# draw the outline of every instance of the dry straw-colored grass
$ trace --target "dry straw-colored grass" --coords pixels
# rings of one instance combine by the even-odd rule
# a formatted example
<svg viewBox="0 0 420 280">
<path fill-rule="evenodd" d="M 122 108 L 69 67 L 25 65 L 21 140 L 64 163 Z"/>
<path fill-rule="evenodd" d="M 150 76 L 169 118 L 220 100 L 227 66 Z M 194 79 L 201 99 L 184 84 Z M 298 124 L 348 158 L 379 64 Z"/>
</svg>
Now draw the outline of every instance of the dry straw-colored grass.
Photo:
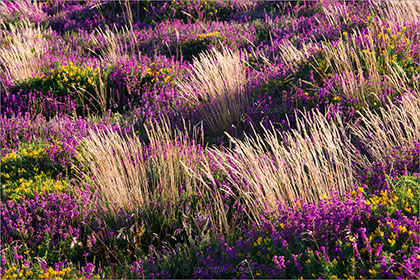
<svg viewBox="0 0 420 280">
<path fill-rule="evenodd" d="M 420 10 L 420 6 L 418 1 L 407 0 L 391 1 L 373 0 L 371 2 L 374 8 L 372 10 L 375 14 L 372 16 L 380 19 L 374 22 L 373 28 L 379 28 L 375 31 L 380 32 L 386 28 L 381 24 L 385 23 L 391 27 L 394 32 L 397 26 L 401 27 L 407 24 L 417 24 Z M 323 11 L 330 23 L 335 26 L 339 26 L 348 16 L 352 11 L 344 1 L 336 1 L 324 0 L 322 7 Z"/>
<path fill-rule="evenodd" d="M 106 116 L 109 112 L 110 107 L 113 101 L 112 98 L 111 89 L 108 85 L 107 80 L 102 71 L 98 66 L 97 71 L 97 77 L 96 75 L 97 80 L 93 84 L 94 92 L 88 92 L 85 88 L 81 87 L 72 87 L 82 98 L 82 100 L 91 98 L 95 101 L 90 103 L 89 105 L 94 105 L 96 111 L 101 112 L 102 116 Z"/>
<path fill-rule="evenodd" d="M 409 24 L 418 24 L 420 9 L 420 3 L 417 1 L 408 0 L 390 1 L 383 1 L 377 0 L 372 2 L 376 8 L 375 10 L 379 18 L 382 19 L 381 23 L 385 23 L 389 25 L 393 31 L 398 32 L 396 28 Z"/>
<path fill-rule="evenodd" d="M 384 102 L 379 96 L 384 91 L 384 83 L 395 90 L 395 94 L 403 94 L 419 87 L 415 77 L 408 77 L 404 70 L 392 59 L 393 54 L 389 47 L 389 42 L 379 43 L 377 37 L 389 32 L 395 35 L 405 26 L 417 23 L 420 9 L 418 1 L 373 1 L 374 8 L 372 18 L 376 19 L 369 24 L 365 37 L 361 41 L 362 34 L 357 30 L 351 34 L 342 35 L 342 37 L 337 43 L 326 42 L 322 44 L 322 48 L 325 52 L 329 67 L 331 67 L 333 74 L 337 74 L 342 83 L 336 86 L 335 90 L 337 95 L 352 98 L 357 98 L 361 106 L 367 108 L 369 101 L 373 101 L 384 104 Z M 326 0 L 323 6 L 324 12 L 331 24 L 340 25 L 350 12 L 346 3 L 330 3 Z M 379 54 L 385 59 L 385 65 L 379 62 Z M 362 42 L 361 51 L 356 42 Z M 403 34 L 401 40 L 406 40 L 405 34 Z M 369 77 L 369 82 L 364 78 Z M 367 70 L 363 70 L 363 64 Z"/>
<path fill-rule="evenodd" d="M 105 196 L 114 212 L 121 208 L 128 211 L 148 207 L 151 202 L 160 202 L 164 204 L 178 201 L 181 189 L 187 195 L 191 195 L 194 188 L 199 187 L 200 183 L 187 174 L 184 166 L 194 170 L 201 154 L 196 144 L 190 142 L 189 137 L 178 131 L 172 131 L 168 124 L 164 123 L 160 126 L 151 126 L 147 131 L 150 141 L 149 148 L 144 145 L 137 136 L 123 136 L 116 132 L 107 130 L 103 131 L 90 131 L 90 136 L 82 141 L 83 152 L 79 156 L 87 174 L 93 178 L 93 185 Z"/>
<path fill-rule="evenodd" d="M 329 196 L 332 190 L 342 194 L 350 187 L 354 185 L 356 179 L 354 175 L 356 169 L 352 162 L 355 157 L 355 151 L 344 131 L 344 127 L 339 116 L 337 116 L 337 123 L 329 122 L 319 111 L 305 116 L 298 121 L 298 129 L 287 132 L 283 135 L 278 131 L 270 131 L 265 128 L 263 136 L 258 135 L 254 138 L 246 137 L 244 141 L 231 138 L 235 148 L 222 151 L 215 149 L 210 149 L 219 159 L 218 167 L 235 190 L 229 189 L 223 189 L 248 205 L 248 214 L 257 222 L 263 211 L 274 211 L 280 202 L 291 204 L 298 198 L 315 202 L 323 196 Z M 210 166 L 205 163 L 202 169 L 207 170 L 206 174 L 210 175 Z"/>
<path fill-rule="evenodd" d="M 222 233 L 226 233 L 231 230 L 220 190 L 208 186 L 203 180 L 202 171 L 200 167 L 200 161 L 204 159 L 204 151 L 197 143 L 203 140 L 196 140 L 202 133 L 202 129 L 185 128 L 183 132 L 171 128 L 166 120 L 159 125 L 148 125 L 146 129 L 150 142 L 147 146 L 135 136 L 123 136 L 116 132 L 110 131 L 90 131 L 90 135 L 81 141 L 82 151 L 79 155 L 79 159 L 83 167 L 83 171 L 79 171 L 82 178 L 92 178 L 91 184 L 104 197 L 100 202 L 104 210 L 108 208 L 114 216 L 121 209 L 131 212 L 136 212 L 140 209 L 145 210 L 153 210 L 154 205 L 159 204 L 163 207 L 173 207 L 172 213 L 177 213 L 177 204 L 181 198 L 199 194 L 200 199 L 196 205 L 197 209 L 191 209 L 204 217 Z"/>
<path fill-rule="evenodd" d="M 360 114 L 360 121 L 359 125 L 352 127 L 352 133 L 358 137 L 367 149 L 367 151 L 374 162 L 385 162 L 391 158 L 394 150 L 399 147 L 404 147 L 410 149 L 415 149 L 414 142 L 420 140 L 420 95 L 418 91 L 412 93 L 408 93 L 402 96 L 402 101 L 398 104 L 390 104 L 380 110 L 380 115 L 370 110 L 366 110 Z M 371 167 L 366 164 L 366 167 Z"/>
<path fill-rule="evenodd" d="M 43 63 L 42 56 L 47 53 L 48 47 L 48 43 L 44 36 L 50 32 L 48 31 L 42 31 L 41 27 L 37 26 L 32 26 L 28 20 L 22 20 L 21 26 L 10 26 L 10 33 L 4 30 L 0 33 L 1 40 L 11 42 L 0 49 L 0 63 L 6 77 L 8 79 L 15 81 L 27 78 L 37 74 L 41 74 L 41 67 Z"/>
<path fill-rule="evenodd" d="M 299 48 L 298 48 L 288 40 L 284 40 L 280 51 L 279 54 L 284 65 L 286 65 L 291 69 L 298 66 L 298 62 L 303 60 L 307 58 L 311 52 L 317 50 L 318 46 L 313 43 L 314 42 L 303 43 L 301 47 Z"/>
<path fill-rule="evenodd" d="M 402 94 L 418 88 L 418 81 L 413 77 L 408 77 L 405 71 L 394 61 L 388 47 L 376 44 L 374 37 L 378 35 L 369 30 L 365 36 L 366 42 L 362 43 L 361 50 L 357 46 L 356 42 L 362 35 L 358 32 L 344 36 L 336 43 L 322 43 L 328 65 L 334 74 L 338 75 L 338 80 L 343 81 L 331 90 L 339 96 L 343 96 L 349 98 L 357 98 L 360 106 L 366 108 L 371 101 L 384 104 L 384 100 L 380 99 L 380 95 L 384 90 L 384 83 L 394 89 L 394 94 Z M 379 62 L 379 51 L 384 58 L 385 64 Z M 369 76 L 369 81 L 365 78 Z"/>
<path fill-rule="evenodd" d="M 356 41 L 361 35 L 358 31 L 356 33 L 342 37 L 337 43 L 322 43 L 322 48 L 324 51 L 328 65 L 334 74 L 338 75 L 339 80 L 342 82 L 332 89 L 338 96 L 342 96 L 348 98 L 357 98 L 361 106 L 366 107 L 369 103 L 368 101 L 373 99 L 377 102 L 382 102 L 377 93 L 382 92 L 381 85 L 381 77 L 376 54 L 374 52 L 374 43 L 371 32 L 368 35 L 368 43 L 362 48 L 366 51 L 360 52 L 356 46 Z M 364 73 L 363 67 L 365 65 L 370 73 Z M 370 84 L 366 82 L 365 76 L 370 76 Z"/>
<path fill-rule="evenodd" d="M 138 46 L 137 38 L 134 33 L 132 26 L 129 27 L 127 26 L 119 31 L 115 26 L 113 30 L 107 25 L 104 31 L 101 27 L 96 29 L 97 34 L 100 36 L 105 43 L 99 54 L 101 58 L 101 60 L 112 65 L 114 65 L 127 60 L 134 55 L 137 50 L 137 44 Z M 99 45 L 101 44 L 98 39 L 94 37 L 95 44 Z"/>
<path fill-rule="evenodd" d="M 247 56 L 245 52 L 235 52 L 223 47 L 222 53 L 213 48 L 210 52 L 201 53 L 198 57 L 194 59 L 192 67 L 187 70 L 189 74 L 188 78 L 177 83 L 179 88 L 180 95 L 192 106 L 199 108 L 205 123 L 212 132 L 220 132 L 225 131 L 238 123 L 249 101 L 245 93 L 245 88 L 247 84 L 247 75 L 246 68 Z"/>
</svg>

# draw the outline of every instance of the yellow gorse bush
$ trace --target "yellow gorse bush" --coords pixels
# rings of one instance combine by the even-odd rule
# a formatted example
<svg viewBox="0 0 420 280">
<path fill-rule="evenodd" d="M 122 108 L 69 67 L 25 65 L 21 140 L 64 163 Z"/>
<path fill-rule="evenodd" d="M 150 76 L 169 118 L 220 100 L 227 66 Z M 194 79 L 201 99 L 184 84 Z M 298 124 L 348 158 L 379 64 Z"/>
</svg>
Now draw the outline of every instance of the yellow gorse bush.
<svg viewBox="0 0 420 280">
<path fill-rule="evenodd" d="M 23 196 L 31 198 L 35 193 L 42 194 L 46 194 L 58 191 L 66 191 L 67 187 L 67 182 L 63 180 L 57 180 L 51 176 L 55 173 L 63 172 L 63 170 L 54 170 L 55 167 L 49 164 L 50 156 L 47 152 L 48 145 L 37 147 L 30 146 L 5 154 L 1 159 L 1 170 L 0 174 L 2 183 L 2 199 L 11 200 L 19 200 Z M 57 142 L 56 147 L 60 150 L 64 149 L 59 142 Z"/>
<path fill-rule="evenodd" d="M 204 33 L 198 34 L 198 40 L 201 41 L 204 39 L 211 37 L 217 37 L 215 38 L 221 37 L 221 35 L 219 31 L 215 31 L 217 32 Z"/>
<path fill-rule="evenodd" d="M 4 279 L 33 279 L 33 273 L 32 269 L 28 269 L 22 264 L 21 268 L 18 267 L 14 265 L 7 269 L 5 273 L 1 275 L 1 278 Z"/>
<path fill-rule="evenodd" d="M 56 280 L 73 278 L 74 276 L 72 273 L 72 269 L 70 268 L 65 268 L 62 270 L 55 270 L 54 268 L 50 267 L 49 266 L 48 270 L 43 273 L 39 273 L 38 276 L 39 279 L 56 279 Z"/>
<path fill-rule="evenodd" d="M 33 268 L 28 268 L 22 264 L 21 267 L 14 265 L 7 269 L 5 273 L 1 275 L 2 280 L 3 279 L 54 279 L 58 280 L 65 279 L 73 279 L 77 278 L 80 279 L 84 279 L 84 277 L 78 278 L 76 272 L 73 268 L 69 267 L 61 269 L 62 270 L 57 270 L 52 267 L 48 267 L 47 271 L 42 271 L 38 272 Z"/>
<path fill-rule="evenodd" d="M 31 147 L 21 149 L 18 153 L 17 151 L 13 151 L 1 157 L 2 169 L 0 175 L 6 179 L 14 176 L 18 176 L 22 177 L 27 173 L 33 172 L 26 167 L 21 166 L 21 162 L 23 158 L 30 160 L 36 160 L 41 159 L 46 157 L 47 155 L 45 148 L 41 147 L 42 148 L 35 149 Z M 36 166 L 30 169 L 36 172 L 39 170 Z"/>
<path fill-rule="evenodd" d="M 96 80 L 98 77 L 98 68 L 93 69 L 92 67 L 81 67 L 74 65 L 71 61 L 66 65 L 61 65 L 56 69 L 51 69 L 47 75 L 38 76 L 40 75 L 35 76 L 35 78 L 41 80 L 42 84 L 45 84 L 52 81 L 61 81 L 69 86 L 76 87 L 80 87 L 85 89 L 88 85 L 92 86 L 96 85 Z"/>
<path fill-rule="evenodd" d="M 418 196 L 419 190 L 417 189 L 408 188 L 406 192 L 402 194 L 403 193 L 396 193 L 395 191 L 389 192 L 386 190 L 380 192 L 380 195 L 376 195 L 369 198 L 366 202 L 366 204 L 369 204 L 374 211 L 380 208 L 388 211 L 392 211 L 397 208 L 409 215 L 418 215 L 418 205 L 413 201 L 416 201 L 412 199 L 415 195 Z"/>
<path fill-rule="evenodd" d="M 152 82 L 150 83 L 161 82 L 167 83 L 169 82 L 173 83 L 174 78 L 176 69 L 174 65 L 170 68 L 166 68 L 166 67 L 155 70 L 151 68 L 147 68 L 143 70 L 141 70 L 141 65 L 137 68 L 139 69 L 139 73 L 138 73 L 144 80 L 145 78 L 145 82 Z"/>
<path fill-rule="evenodd" d="M 56 180 L 49 178 L 46 174 L 42 173 L 30 179 L 26 179 L 22 178 L 18 181 L 10 184 L 6 184 L 3 188 L 3 194 L 7 194 L 9 200 L 18 200 L 22 198 L 22 196 L 28 197 L 32 197 L 35 192 L 39 194 L 43 194 L 50 193 L 57 191 L 61 191 L 65 190 L 67 183 L 63 180 Z"/>
</svg>

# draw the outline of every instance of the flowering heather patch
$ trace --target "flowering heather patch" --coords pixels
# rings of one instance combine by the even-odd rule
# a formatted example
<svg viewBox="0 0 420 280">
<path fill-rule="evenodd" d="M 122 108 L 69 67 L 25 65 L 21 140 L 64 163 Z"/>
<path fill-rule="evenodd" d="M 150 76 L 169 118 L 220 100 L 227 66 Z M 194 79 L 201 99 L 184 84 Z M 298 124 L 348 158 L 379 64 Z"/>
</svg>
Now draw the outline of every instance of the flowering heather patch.
<svg viewBox="0 0 420 280">
<path fill-rule="evenodd" d="M 14 150 L 16 151 L 19 147 L 34 143 L 51 143 L 51 146 L 58 142 L 63 143 L 62 148 L 72 154 L 71 148 L 75 148 L 78 143 L 78 138 L 84 138 L 88 133 L 89 129 L 98 130 L 108 128 L 112 130 L 125 130 L 118 125 L 114 124 L 109 120 L 91 120 L 79 117 L 75 118 L 68 116 L 55 117 L 49 120 L 41 115 L 32 116 L 29 114 L 19 114 L 13 117 L 0 116 L 1 129 L 1 154 L 4 155 Z M 53 154 L 49 153 L 50 157 Z"/>
<path fill-rule="evenodd" d="M 88 209 L 83 209 L 78 206 L 89 202 L 89 193 L 79 193 L 80 197 L 76 199 L 65 193 L 56 192 L 46 195 L 41 195 L 35 194 L 33 198 L 22 198 L 21 201 L 12 201 L 2 202 L 1 208 L 2 218 L 2 230 L 4 241 L 8 243 L 17 240 L 24 242 L 29 248 L 41 250 L 47 250 L 54 247 L 61 242 L 72 242 L 74 237 L 76 241 L 80 237 L 82 224 L 89 215 Z M 42 248 L 45 244 L 46 248 Z"/>
<path fill-rule="evenodd" d="M 418 19 L 420 7 L 416 1 L 310 1 L 190 0 L 156 1 L 121 1 L 5 0 L 0 3 L 0 153 L 1 279 L 250 278 L 356 279 L 378 278 L 420 279 L 419 215 L 420 153 L 420 39 Z"/>
<path fill-rule="evenodd" d="M 419 194 L 419 177 L 402 177 L 394 186 L 395 190 L 366 198 L 363 188 L 359 187 L 347 196 L 340 198 L 334 194 L 317 204 L 296 202 L 296 206 L 292 208 L 281 206 L 274 219 L 263 219 L 264 226 L 244 233 L 238 241 L 221 238 L 212 245 L 208 245 L 198 250 L 196 255 L 184 260 L 191 267 L 184 276 L 198 278 L 252 278 L 319 278 L 337 279 L 352 278 L 390 278 L 394 276 L 413 278 L 419 277 L 419 262 L 418 255 L 420 251 L 418 245 L 419 231 L 418 206 L 416 202 Z M 148 265 L 143 261 L 133 264 L 133 269 L 141 275 L 147 275 Z M 179 270 L 173 268 L 169 272 L 173 278 L 181 274 Z M 175 254 L 184 254 L 178 250 Z"/>
</svg>

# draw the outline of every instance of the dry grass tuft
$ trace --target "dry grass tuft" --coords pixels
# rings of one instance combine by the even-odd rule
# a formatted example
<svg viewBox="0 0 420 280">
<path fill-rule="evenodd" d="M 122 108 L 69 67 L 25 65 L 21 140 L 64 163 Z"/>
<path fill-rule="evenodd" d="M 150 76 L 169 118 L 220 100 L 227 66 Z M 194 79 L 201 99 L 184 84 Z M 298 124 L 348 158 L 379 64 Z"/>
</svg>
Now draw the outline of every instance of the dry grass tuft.
<svg viewBox="0 0 420 280">
<path fill-rule="evenodd" d="M 336 43 L 323 43 L 322 48 L 325 52 L 329 66 L 332 70 L 333 74 L 337 74 L 342 83 L 336 86 L 335 90 L 337 95 L 349 98 L 357 98 L 362 107 L 367 108 L 370 100 L 384 105 L 384 101 L 379 97 L 386 87 L 392 87 L 397 95 L 409 92 L 418 87 L 418 83 L 414 81 L 416 74 L 412 77 L 408 77 L 406 73 L 393 58 L 394 54 L 386 40 L 382 42 L 376 38 L 388 32 L 395 35 L 406 27 L 417 23 L 420 9 L 420 5 L 415 1 L 373 1 L 372 18 L 376 18 L 369 25 L 364 39 L 358 30 L 352 34 L 346 34 Z M 323 10 L 331 24 L 340 25 L 349 12 L 346 2 L 341 3 L 325 1 L 323 5 Z M 386 63 L 378 62 L 381 55 Z M 399 40 L 408 40 L 404 34 Z M 357 42 L 362 42 L 360 49 Z"/>
<path fill-rule="evenodd" d="M 0 63 L 6 76 L 6 78 L 15 81 L 27 78 L 37 74 L 41 74 L 42 57 L 47 51 L 48 42 L 44 37 L 48 31 L 43 32 L 39 26 L 35 27 L 31 26 L 30 22 L 23 19 L 21 27 L 10 26 L 10 32 L 1 31 L 0 40 L 11 42 L 7 46 L 0 48 Z"/>
<path fill-rule="evenodd" d="M 393 1 L 381 1 L 377 0 L 372 2 L 376 7 L 377 15 L 382 21 L 380 22 L 388 24 L 393 31 L 397 32 L 397 28 L 409 24 L 418 24 L 420 9 L 420 5 L 418 1 L 405 0 Z"/>
<path fill-rule="evenodd" d="M 337 115 L 337 123 L 329 122 L 319 111 L 306 116 L 298 121 L 298 129 L 286 133 L 282 136 L 279 131 L 270 132 L 264 128 L 264 136 L 257 135 L 254 139 L 247 137 L 243 141 L 231 138 L 235 148 L 229 149 L 225 152 L 215 149 L 210 150 L 219 160 L 218 166 L 226 180 L 232 184 L 232 189 L 223 189 L 247 204 L 248 213 L 256 223 L 263 212 L 276 210 L 279 201 L 291 204 L 298 198 L 302 198 L 307 201 L 317 202 L 323 195 L 328 196 L 332 190 L 342 194 L 350 187 L 355 185 L 355 167 L 352 161 L 355 157 L 355 149 L 351 144 L 349 138 L 345 136 L 344 129 L 341 119 Z M 204 163 L 203 169 L 209 173 L 210 167 Z"/>
<path fill-rule="evenodd" d="M 374 162 L 386 162 L 391 156 L 395 148 L 401 147 L 405 147 L 409 149 L 415 149 L 414 145 L 415 141 L 420 141 L 420 94 L 417 92 L 403 95 L 400 104 L 391 104 L 381 109 L 379 115 L 370 110 L 365 110 L 361 115 L 359 125 L 352 127 L 352 133 L 358 137 L 367 149 L 367 151 Z"/>
<path fill-rule="evenodd" d="M 185 81 L 179 81 L 178 84 L 180 94 L 190 105 L 199 108 L 205 123 L 213 132 L 222 132 L 239 123 L 241 117 L 248 103 L 248 99 L 245 93 L 245 88 L 247 84 L 246 60 L 248 56 L 243 52 L 234 52 L 225 48 L 222 53 L 213 48 L 210 52 L 201 53 L 198 58 L 194 59 L 192 67 L 188 70 L 189 76 Z"/>
<path fill-rule="evenodd" d="M 100 202 L 103 209 L 109 209 L 112 214 L 116 216 L 120 209 L 133 213 L 138 212 L 139 209 L 153 211 L 154 207 L 170 207 L 169 213 L 179 213 L 179 203 L 182 198 L 199 197 L 191 211 L 195 211 L 213 225 L 213 229 L 223 233 L 229 232 L 231 228 L 228 222 L 227 211 L 223 202 L 221 191 L 210 186 L 204 179 L 200 161 L 206 161 L 204 151 L 195 139 L 202 134 L 202 130 L 184 128 L 190 133 L 172 129 L 166 120 L 160 124 L 149 125 L 146 129 L 150 142 L 147 146 L 135 136 L 123 136 L 116 132 L 110 131 L 90 131 L 90 135 L 81 141 L 82 151 L 79 155 L 79 159 L 83 167 L 79 172 L 82 178 L 92 178 L 91 184 L 103 197 Z M 210 174 L 209 178 L 215 178 Z"/>
<path fill-rule="evenodd" d="M 357 98 L 361 107 L 367 108 L 369 103 L 376 102 L 384 105 L 385 100 L 380 97 L 386 87 L 393 87 L 395 96 L 409 92 L 418 87 L 418 82 L 413 78 L 408 77 L 406 73 L 393 59 L 388 47 L 375 44 L 374 37 L 378 35 L 368 28 L 368 32 L 365 36 L 366 42 L 362 44 L 361 50 L 357 46 L 357 42 L 362 35 L 358 32 L 350 35 L 344 36 L 336 43 L 322 43 L 328 65 L 332 69 L 333 75 L 337 75 L 338 79 L 341 83 L 337 84 L 332 90 L 338 96 L 343 96 L 347 98 Z M 382 53 L 385 60 L 385 64 L 379 62 L 378 52 Z"/>
<path fill-rule="evenodd" d="M 381 78 L 377 57 L 374 51 L 374 42 L 372 33 L 368 32 L 368 39 L 366 45 L 362 46 L 363 50 L 361 53 L 356 46 L 357 39 L 362 36 L 359 32 L 350 35 L 344 36 L 336 43 L 322 43 L 328 64 L 334 74 L 338 75 L 339 80 L 343 82 L 332 89 L 336 91 L 337 96 L 342 96 L 348 98 L 357 98 L 361 107 L 365 107 L 369 104 L 369 100 L 374 100 L 378 103 L 382 101 L 378 95 L 382 91 Z M 366 82 L 365 76 L 369 76 L 370 83 Z M 363 66 L 370 70 L 366 74 Z"/>
<path fill-rule="evenodd" d="M 106 26 L 105 31 L 101 28 L 97 28 L 96 31 L 100 37 L 104 40 L 105 44 L 100 52 L 101 59 L 109 64 L 114 65 L 127 60 L 134 55 L 137 49 L 137 38 L 134 33 L 132 26 L 128 27 L 128 26 L 124 29 L 118 31 L 115 27 L 113 31 L 109 26 Z M 94 40 L 97 45 L 102 45 L 95 36 Z"/>
<path fill-rule="evenodd" d="M 83 152 L 79 155 L 86 174 L 94 178 L 92 183 L 103 196 L 110 205 L 113 213 L 117 213 L 120 208 L 130 211 L 149 207 L 152 202 L 159 202 L 164 205 L 169 202 L 176 203 L 182 193 L 189 196 L 201 185 L 195 179 L 187 174 L 185 167 L 195 170 L 202 154 L 199 146 L 186 135 L 178 131 L 172 131 L 169 124 L 165 123 L 161 126 L 152 126 L 147 131 L 150 141 L 150 146 L 144 145 L 137 136 L 123 136 L 116 132 L 110 131 L 90 131 L 90 136 L 82 141 Z"/>
<path fill-rule="evenodd" d="M 323 11 L 326 16 L 326 17 L 330 24 L 334 26 L 339 26 L 341 23 L 343 18 L 345 18 L 349 13 L 349 9 L 346 3 L 341 1 L 332 1 L 328 0 L 323 2 L 322 7 Z"/>
</svg>

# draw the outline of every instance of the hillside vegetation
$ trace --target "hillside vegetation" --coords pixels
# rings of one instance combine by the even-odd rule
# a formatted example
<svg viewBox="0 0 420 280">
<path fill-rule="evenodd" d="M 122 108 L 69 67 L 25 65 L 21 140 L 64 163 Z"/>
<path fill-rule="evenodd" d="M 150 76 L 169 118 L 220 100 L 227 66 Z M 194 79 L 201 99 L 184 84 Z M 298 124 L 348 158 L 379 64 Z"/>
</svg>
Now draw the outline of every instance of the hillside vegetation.
<svg viewBox="0 0 420 280">
<path fill-rule="evenodd" d="M 420 279 L 419 168 L 420 142 L 420 46 L 419 3 L 415 1 L 260 1 L 242 0 L 116 1 L 7 0 L 0 2 L 1 182 L 1 279 L 118 279 L 182 278 L 389 279 Z"/>
</svg>

